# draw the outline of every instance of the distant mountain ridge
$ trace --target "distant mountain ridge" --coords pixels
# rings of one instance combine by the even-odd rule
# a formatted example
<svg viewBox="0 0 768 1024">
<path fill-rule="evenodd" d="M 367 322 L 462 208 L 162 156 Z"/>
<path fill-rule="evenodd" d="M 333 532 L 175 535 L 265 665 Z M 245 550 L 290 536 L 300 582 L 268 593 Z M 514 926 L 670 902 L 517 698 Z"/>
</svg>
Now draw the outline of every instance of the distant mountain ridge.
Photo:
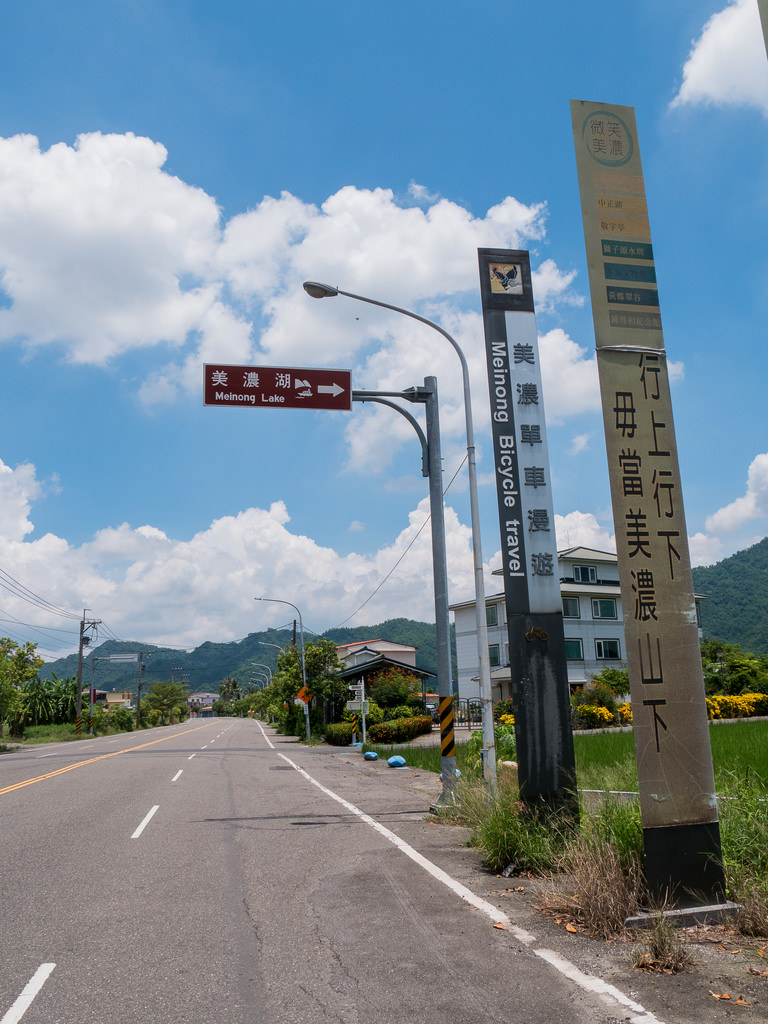
<svg viewBox="0 0 768 1024">
<path fill-rule="evenodd" d="M 702 629 L 706 638 L 739 644 L 743 649 L 756 655 L 768 655 L 768 538 L 713 565 L 693 568 L 694 591 L 706 598 L 701 604 Z"/>
<path fill-rule="evenodd" d="M 250 634 L 242 640 L 225 643 L 206 642 L 189 653 L 133 641 L 106 641 L 92 651 L 84 651 L 83 685 L 105 690 L 129 690 L 136 693 L 138 681 L 138 662 L 110 662 L 109 656 L 142 652 L 142 688 L 156 681 L 184 681 L 191 692 L 202 691 L 217 692 L 220 682 L 230 675 L 244 685 L 256 676 L 264 678 L 263 665 L 274 672 L 278 650 L 291 642 L 293 635 L 290 629 L 262 631 Z M 416 646 L 416 666 L 430 672 L 436 672 L 436 638 L 434 625 L 398 617 L 370 626 L 329 630 L 324 636 L 339 645 L 368 640 L 381 639 Z M 74 654 L 45 664 L 40 674 L 46 679 L 54 674 L 59 678 L 76 676 L 78 655 Z M 314 637 L 307 635 L 304 640 L 308 642 Z"/>
</svg>

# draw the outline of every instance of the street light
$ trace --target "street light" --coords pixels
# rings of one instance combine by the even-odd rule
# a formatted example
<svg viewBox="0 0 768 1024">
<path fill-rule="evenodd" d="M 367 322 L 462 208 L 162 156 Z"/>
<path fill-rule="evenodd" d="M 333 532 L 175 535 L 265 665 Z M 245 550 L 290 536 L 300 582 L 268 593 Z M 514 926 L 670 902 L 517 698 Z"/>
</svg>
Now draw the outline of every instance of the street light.
<svg viewBox="0 0 768 1024">
<path fill-rule="evenodd" d="M 272 680 L 272 671 L 270 667 L 265 663 L 259 663 L 252 660 L 251 664 L 266 670 L 268 674 L 270 684 Z"/>
<path fill-rule="evenodd" d="M 272 599 L 264 597 L 256 597 L 255 600 L 288 605 L 295 610 L 299 618 L 302 683 L 305 688 L 306 685 L 305 655 L 303 622 L 300 610 L 296 605 L 288 601 L 280 599 Z M 305 701 L 304 704 L 306 733 L 308 742 L 310 738 L 310 728 L 308 707 Z"/>
<path fill-rule="evenodd" d="M 436 330 L 451 344 L 459 358 L 462 370 L 467 446 L 467 456 L 475 590 L 476 622 L 480 683 L 480 700 L 482 708 L 483 759 L 483 775 L 495 791 L 496 785 L 496 763 L 486 613 L 476 466 L 474 432 L 471 405 L 471 395 L 468 365 L 462 349 L 451 335 L 436 323 L 412 311 L 375 299 L 344 291 L 336 287 L 314 281 L 305 281 L 302 286 L 309 296 L 316 298 L 332 297 L 340 295 L 396 312 L 416 320 Z"/>
</svg>

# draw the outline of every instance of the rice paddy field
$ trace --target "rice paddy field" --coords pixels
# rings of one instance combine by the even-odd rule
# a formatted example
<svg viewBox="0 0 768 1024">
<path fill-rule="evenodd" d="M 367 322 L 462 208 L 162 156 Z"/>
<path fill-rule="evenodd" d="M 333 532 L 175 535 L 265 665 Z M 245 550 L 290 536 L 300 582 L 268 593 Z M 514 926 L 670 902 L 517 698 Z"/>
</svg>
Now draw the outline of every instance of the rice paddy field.
<svg viewBox="0 0 768 1024">
<path fill-rule="evenodd" d="M 745 782 L 768 793 L 768 721 L 746 719 L 733 722 L 709 724 L 717 793 L 726 795 Z M 579 734 L 574 737 L 578 785 L 580 789 L 592 789 L 637 791 L 637 773 L 632 732 L 611 731 Z M 441 768 L 440 750 L 438 745 L 428 747 L 404 746 L 390 747 L 369 745 L 365 748 L 374 750 L 384 759 L 393 753 L 405 754 L 409 765 L 440 773 Z M 456 744 L 457 765 L 461 771 L 465 766 L 465 744 Z"/>
<path fill-rule="evenodd" d="M 710 724 L 710 732 L 716 789 L 719 794 L 727 794 L 744 782 L 768 791 L 768 721 L 745 719 L 733 722 Z M 637 790 L 637 776 L 632 732 L 607 732 L 590 734 L 583 733 L 574 737 L 579 789 Z"/>
</svg>

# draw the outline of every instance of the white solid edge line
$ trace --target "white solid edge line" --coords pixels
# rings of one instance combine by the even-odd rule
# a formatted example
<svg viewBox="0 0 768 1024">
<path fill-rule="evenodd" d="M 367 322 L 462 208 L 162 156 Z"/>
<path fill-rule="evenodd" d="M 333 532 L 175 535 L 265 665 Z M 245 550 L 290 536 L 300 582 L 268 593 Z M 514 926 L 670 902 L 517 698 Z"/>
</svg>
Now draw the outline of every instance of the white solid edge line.
<svg viewBox="0 0 768 1024">
<path fill-rule="evenodd" d="M 159 808 L 159 805 L 154 805 L 145 817 L 131 837 L 133 840 L 139 837 L 153 816 Z"/>
<path fill-rule="evenodd" d="M 42 963 L 24 988 L 19 996 L 0 1021 L 0 1024 L 17 1024 L 36 996 L 55 967 L 56 963 Z"/>
<path fill-rule="evenodd" d="M 537 941 L 536 936 L 514 925 L 506 914 L 453 878 L 390 830 L 349 802 L 320 783 L 284 754 L 277 754 L 317 788 L 358 817 L 398 848 L 402 852 L 466 902 L 481 912 L 525 945 L 530 946 Z M 532 949 L 533 953 L 547 962 L 564 976 L 587 992 L 598 995 L 605 1001 L 615 1001 L 637 1014 L 629 1020 L 634 1024 L 664 1024 L 657 1017 L 613 986 L 597 978 L 584 974 L 574 965 L 554 952 L 544 949 Z"/>
<path fill-rule="evenodd" d="M 271 741 L 269 737 L 265 732 L 261 724 L 261 722 L 257 721 L 257 724 L 264 738 L 271 749 L 275 749 L 274 745 Z"/>
<path fill-rule="evenodd" d="M 180 776 L 182 775 L 183 771 L 181 768 L 171 780 L 172 783 L 177 781 Z"/>
</svg>

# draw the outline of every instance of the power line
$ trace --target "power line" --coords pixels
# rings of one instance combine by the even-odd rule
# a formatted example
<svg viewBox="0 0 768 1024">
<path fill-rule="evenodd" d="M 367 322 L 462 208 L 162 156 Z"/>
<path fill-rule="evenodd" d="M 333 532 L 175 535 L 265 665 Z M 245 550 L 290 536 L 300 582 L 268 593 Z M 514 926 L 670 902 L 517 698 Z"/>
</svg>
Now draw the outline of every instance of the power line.
<svg viewBox="0 0 768 1024">
<path fill-rule="evenodd" d="M 337 629 L 342 627 L 370 602 L 373 598 L 389 579 L 398 567 L 431 519 L 431 513 L 429 513 L 419 529 L 390 570 L 384 577 L 365 601 L 352 613 L 344 620 L 333 628 Z M 443 492 L 443 497 L 445 496 L 467 460 L 466 454 Z"/>
<path fill-rule="evenodd" d="M 54 604 L 44 597 L 31 590 L 9 573 L 0 568 L 0 586 L 15 596 L 38 608 L 63 617 L 79 621 L 79 614 L 66 610 Z"/>
</svg>

